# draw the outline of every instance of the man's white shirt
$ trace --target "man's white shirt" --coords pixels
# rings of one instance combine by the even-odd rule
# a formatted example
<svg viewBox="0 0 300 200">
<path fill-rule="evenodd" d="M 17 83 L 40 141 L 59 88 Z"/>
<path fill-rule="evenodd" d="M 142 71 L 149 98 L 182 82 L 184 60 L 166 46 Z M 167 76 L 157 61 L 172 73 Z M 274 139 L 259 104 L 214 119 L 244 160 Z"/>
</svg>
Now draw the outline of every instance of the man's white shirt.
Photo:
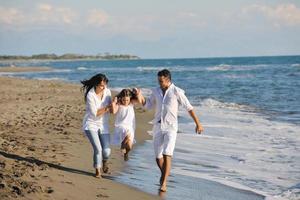
<svg viewBox="0 0 300 200">
<path fill-rule="evenodd" d="M 146 102 L 144 107 L 147 109 L 152 109 L 155 105 L 155 116 L 153 120 L 153 124 L 156 126 L 160 125 L 162 131 L 170 132 L 177 132 L 178 128 L 178 108 L 180 104 L 185 110 L 189 111 L 193 109 L 193 108 L 186 96 L 184 90 L 183 90 L 178 87 L 177 87 L 172 83 L 168 88 L 165 93 L 165 95 L 163 95 L 162 89 L 159 87 L 152 89 L 152 92 L 149 98 L 146 99 Z"/>
</svg>

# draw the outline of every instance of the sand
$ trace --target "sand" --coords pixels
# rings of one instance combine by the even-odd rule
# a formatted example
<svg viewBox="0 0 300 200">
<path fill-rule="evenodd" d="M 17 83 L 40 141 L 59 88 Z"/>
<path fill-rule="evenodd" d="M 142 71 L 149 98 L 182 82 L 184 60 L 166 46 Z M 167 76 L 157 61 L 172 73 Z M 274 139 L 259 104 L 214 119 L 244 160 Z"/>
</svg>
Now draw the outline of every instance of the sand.
<svg viewBox="0 0 300 200">
<path fill-rule="evenodd" d="M 25 199 L 125 199 L 159 199 L 156 197 L 125 185 L 113 181 L 113 177 L 125 166 L 118 147 L 112 147 L 112 155 L 109 163 L 112 174 L 106 175 L 101 179 L 94 178 L 94 170 L 92 166 L 92 147 L 81 130 L 82 120 L 85 109 L 83 95 L 80 90 L 80 85 L 66 83 L 55 81 L 47 81 L 33 80 L 5 77 L 0 77 L 0 149 L 0 199 L 12 199 L 16 198 Z M 136 135 L 137 145 L 142 144 L 145 139 L 150 139 L 146 132 L 152 128 L 147 122 L 151 120 L 153 113 L 136 108 L 137 128 Z"/>
<path fill-rule="evenodd" d="M 21 72 L 38 72 L 49 71 L 53 70 L 52 68 L 48 67 L 21 67 L 10 66 L 6 67 L 0 67 L 0 72 L 14 72 L 12 73 Z"/>
</svg>

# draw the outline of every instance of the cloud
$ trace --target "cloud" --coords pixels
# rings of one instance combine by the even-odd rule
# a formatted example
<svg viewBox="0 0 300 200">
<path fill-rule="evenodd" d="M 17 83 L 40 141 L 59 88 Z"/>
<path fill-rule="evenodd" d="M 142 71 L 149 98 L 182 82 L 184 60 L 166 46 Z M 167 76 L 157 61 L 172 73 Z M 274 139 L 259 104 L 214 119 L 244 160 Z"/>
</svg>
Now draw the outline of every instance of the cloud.
<svg viewBox="0 0 300 200">
<path fill-rule="evenodd" d="M 101 10 L 97 10 L 96 9 L 89 11 L 87 18 L 87 22 L 89 25 L 100 26 L 101 26 L 107 23 L 109 18 L 107 13 Z"/>
<path fill-rule="evenodd" d="M 138 41 L 158 41 L 163 38 L 167 38 L 174 34 L 181 35 L 185 35 L 186 33 L 201 29 L 202 30 L 207 24 L 203 17 L 196 12 L 188 11 L 182 11 L 173 13 L 149 14 L 145 14 L 137 16 L 125 16 L 127 15 L 119 16 L 111 16 L 105 27 L 106 32 L 110 33 L 112 35 L 122 35 Z"/>
<path fill-rule="evenodd" d="M 53 8 L 54 7 L 48 4 L 40 4 L 39 6 L 38 4 L 38 9 L 41 11 L 49 12 L 52 11 Z"/>
<path fill-rule="evenodd" d="M 32 17 L 33 21 L 39 23 L 44 23 L 42 22 L 48 23 L 61 24 L 61 23 L 65 24 L 69 24 L 73 23 L 77 16 L 77 13 L 73 10 L 70 8 L 63 7 L 53 6 L 49 4 L 40 4 L 37 6 L 37 10 Z"/>
<path fill-rule="evenodd" d="M 13 24 L 17 24 L 21 23 L 23 18 L 24 18 L 23 14 L 20 10 L 13 8 L 8 8 L 0 7 L 0 23 L 1 23 L 9 25 Z"/>
<path fill-rule="evenodd" d="M 23 9 L 0 7 L 0 24 L 15 28 L 20 27 L 28 27 L 42 25 L 63 25 L 70 24 L 74 23 L 77 17 L 77 13 L 73 10 L 71 8 L 55 6 L 48 4 L 40 4 L 30 10 L 25 12 Z"/>
<path fill-rule="evenodd" d="M 293 4 L 282 4 L 275 6 L 271 6 L 255 4 L 244 8 L 242 11 L 245 14 L 262 14 L 266 19 L 271 21 L 275 26 L 281 25 L 296 26 L 300 24 L 300 8 Z"/>
<path fill-rule="evenodd" d="M 76 33 L 84 33 L 88 32 L 92 34 L 110 37 L 120 35 L 140 40 L 158 40 L 163 37 L 167 37 L 175 33 L 181 34 L 189 30 L 202 29 L 206 24 L 199 13 L 190 10 L 173 13 L 149 14 L 137 15 L 111 15 L 104 10 L 96 8 L 85 10 L 76 10 L 69 7 L 65 7 L 50 3 L 38 3 L 29 10 L 21 9 L 0 7 L 0 26 L 14 29 L 15 30 L 38 30 L 48 28 L 48 27 L 60 29 L 67 25 L 69 29 L 73 31 L 76 30 Z"/>
<path fill-rule="evenodd" d="M 207 25 L 207 22 L 205 18 L 198 13 L 197 12 L 189 11 L 183 11 L 185 12 L 181 12 L 177 13 L 177 14 L 174 19 L 174 24 L 178 24 L 178 23 L 187 25 L 188 26 L 192 28 L 202 28 Z"/>
</svg>

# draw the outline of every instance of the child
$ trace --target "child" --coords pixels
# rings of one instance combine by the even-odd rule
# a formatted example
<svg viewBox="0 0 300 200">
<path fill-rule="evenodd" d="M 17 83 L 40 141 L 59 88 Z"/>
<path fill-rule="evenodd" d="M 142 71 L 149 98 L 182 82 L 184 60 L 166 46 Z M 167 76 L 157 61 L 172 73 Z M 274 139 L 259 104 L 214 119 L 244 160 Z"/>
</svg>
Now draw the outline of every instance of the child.
<svg viewBox="0 0 300 200">
<path fill-rule="evenodd" d="M 135 122 L 134 103 L 137 102 L 136 96 L 137 90 L 135 89 L 132 90 L 128 89 L 123 89 L 114 99 L 112 103 L 112 114 L 116 114 L 115 123 L 114 139 L 113 143 L 116 144 L 120 144 L 124 159 L 126 162 L 129 159 L 128 154 L 132 147 L 135 142 L 134 138 L 135 126 Z"/>
</svg>

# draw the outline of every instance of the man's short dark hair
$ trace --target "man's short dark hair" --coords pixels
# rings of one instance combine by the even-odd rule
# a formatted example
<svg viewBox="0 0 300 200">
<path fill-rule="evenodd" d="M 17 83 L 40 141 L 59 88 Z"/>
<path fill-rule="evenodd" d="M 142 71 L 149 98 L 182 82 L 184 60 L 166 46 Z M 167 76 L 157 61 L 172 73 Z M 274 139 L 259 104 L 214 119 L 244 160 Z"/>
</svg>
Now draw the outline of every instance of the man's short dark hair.
<svg viewBox="0 0 300 200">
<path fill-rule="evenodd" d="M 167 77 L 170 81 L 171 79 L 171 72 L 169 70 L 165 69 L 162 70 L 157 73 L 157 76 L 161 77 L 162 76 Z"/>
</svg>

